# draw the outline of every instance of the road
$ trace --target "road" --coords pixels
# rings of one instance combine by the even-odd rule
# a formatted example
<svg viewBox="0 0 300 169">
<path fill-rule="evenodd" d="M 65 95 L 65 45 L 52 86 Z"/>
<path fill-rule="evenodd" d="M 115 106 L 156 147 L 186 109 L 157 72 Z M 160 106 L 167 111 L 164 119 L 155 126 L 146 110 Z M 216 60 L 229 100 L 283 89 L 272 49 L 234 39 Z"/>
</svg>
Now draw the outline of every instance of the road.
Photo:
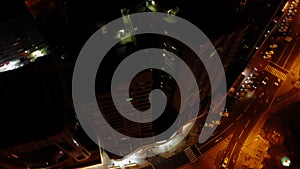
<svg viewBox="0 0 300 169">
<path fill-rule="evenodd" d="M 289 23 L 289 28 L 285 34 L 279 33 L 278 29 L 283 22 L 283 20 L 289 12 L 285 11 L 281 18 L 278 21 L 276 26 L 270 32 L 250 61 L 247 68 L 244 71 L 245 78 L 241 83 L 238 89 L 238 93 L 245 93 L 244 97 L 243 95 L 236 96 L 235 106 L 229 105 L 227 106 L 234 107 L 229 112 L 229 117 L 222 117 L 221 122 L 211 137 L 204 143 L 200 144 L 195 139 L 195 144 L 185 149 L 166 159 L 159 156 L 148 157 L 146 160 L 152 164 L 151 168 L 161 169 L 170 168 L 179 168 L 195 161 L 202 155 L 210 150 L 220 142 L 224 140 L 229 136 L 232 135 L 232 136 L 222 156 L 218 157 L 216 167 L 221 169 L 222 160 L 226 158 L 229 160 L 226 168 L 234 168 L 238 157 L 242 147 L 258 120 L 265 111 L 271 107 L 276 97 L 278 91 L 290 84 L 285 83 L 288 78 L 290 78 L 290 72 L 294 64 L 299 57 L 300 49 L 300 42 L 298 30 L 300 30 L 300 17 L 298 13 L 293 17 L 293 21 Z M 197 133 L 203 126 L 205 122 L 205 115 L 197 120 L 195 130 L 190 133 Z M 275 50 L 271 58 L 264 59 L 265 51 Z M 291 36 L 293 39 L 289 42 L 285 41 L 285 36 Z M 270 45 L 276 43 L 278 47 L 275 49 L 270 49 Z M 249 89 L 244 86 L 251 85 Z M 256 74 L 255 76 L 251 76 L 251 74 Z M 243 91 L 239 90 L 243 87 Z"/>
<path fill-rule="evenodd" d="M 202 144 L 196 143 L 197 151 L 192 151 L 195 153 L 181 153 L 175 158 L 181 157 L 185 161 L 174 161 L 173 163 L 169 163 L 169 167 L 177 168 L 181 165 L 188 163 L 187 161 L 192 162 L 193 156 L 198 157 L 209 150 L 221 141 L 231 135 L 233 135 L 226 149 L 223 153 L 223 157 L 217 160 L 221 163 L 216 167 L 221 168 L 222 160 L 227 157 L 229 160 L 227 168 L 234 168 L 238 157 L 242 147 L 247 138 L 260 117 L 272 104 L 276 96 L 277 91 L 278 91 L 290 84 L 285 83 L 286 79 L 290 78 L 290 73 L 291 69 L 299 57 L 300 49 L 300 41 L 299 37 L 300 23 L 300 16 L 298 12 L 294 17 L 293 15 L 293 21 L 289 23 L 289 28 L 286 34 L 284 35 L 278 32 L 279 27 L 283 22 L 283 20 L 289 12 L 285 11 L 282 17 L 278 20 L 277 25 L 266 38 L 257 51 L 250 62 L 244 72 L 246 77 L 255 72 L 259 75 L 253 80 L 257 87 L 241 98 L 237 101 L 234 107 L 231 111 L 229 117 L 223 117 L 219 126 L 209 140 Z M 274 53 L 271 58 L 266 59 L 262 56 L 269 50 L 274 50 Z M 289 36 L 293 38 L 291 42 L 287 42 L 284 38 L 285 36 Z M 278 46 L 276 49 L 271 49 L 270 45 L 276 42 Z M 205 119 L 203 116 L 197 123 L 203 125 Z M 261 83 L 267 76 L 266 84 Z M 245 80 L 239 85 L 245 84 Z M 275 82 L 279 83 L 277 86 Z M 156 168 L 160 168 L 158 165 Z"/>
<path fill-rule="evenodd" d="M 230 118 L 230 122 L 233 124 L 229 130 L 223 133 L 222 137 L 226 139 L 226 135 L 233 134 L 233 136 L 224 154 L 223 159 L 227 157 L 229 160 L 228 168 L 233 168 L 243 145 L 249 134 L 259 118 L 271 105 L 276 95 L 277 91 L 281 88 L 285 88 L 287 84 L 282 83 L 290 76 L 290 72 L 292 67 L 299 56 L 300 48 L 300 41 L 298 32 L 300 29 L 300 16 L 297 12 L 289 26 L 288 33 L 284 36 L 289 36 L 293 38 L 291 42 L 286 41 L 282 35 L 278 38 L 276 30 L 275 30 L 262 45 L 256 54 L 250 62 L 248 68 L 251 72 L 254 67 L 258 67 L 258 71 L 259 75 L 258 79 L 262 79 L 268 77 L 269 79 L 265 85 L 261 83 L 257 84 L 257 88 L 254 91 L 253 97 L 241 100 L 231 113 L 238 114 L 238 118 L 235 116 Z M 267 50 L 272 50 L 268 47 L 275 42 L 268 39 L 280 39 L 276 42 L 279 48 L 276 48 L 274 53 L 270 59 L 265 59 L 262 57 Z M 278 82 L 278 86 L 273 83 Z M 277 23 L 280 25 L 282 21 Z M 221 167 L 221 161 L 219 167 Z M 280 79 L 280 82 L 277 80 Z"/>
</svg>

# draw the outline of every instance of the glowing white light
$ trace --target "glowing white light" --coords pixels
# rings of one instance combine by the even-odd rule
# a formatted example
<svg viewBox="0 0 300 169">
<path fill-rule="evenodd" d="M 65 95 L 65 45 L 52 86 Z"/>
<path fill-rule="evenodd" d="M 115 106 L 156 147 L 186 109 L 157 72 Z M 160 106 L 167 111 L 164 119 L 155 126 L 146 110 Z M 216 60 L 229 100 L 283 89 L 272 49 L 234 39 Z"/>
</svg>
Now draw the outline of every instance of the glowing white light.
<svg viewBox="0 0 300 169">
<path fill-rule="evenodd" d="M 288 167 L 291 165 L 291 162 L 289 158 L 285 156 L 286 157 L 282 157 L 281 160 L 281 162 L 283 166 Z"/>
<path fill-rule="evenodd" d="M 43 56 L 43 54 L 41 50 L 37 50 L 37 51 L 32 52 L 32 56 L 34 57 L 38 57 Z"/>
<path fill-rule="evenodd" d="M 30 62 L 33 62 L 34 61 L 39 57 L 45 56 L 47 53 L 46 49 L 44 47 L 43 49 L 37 50 L 36 50 L 29 55 L 30 59 Z"/>
<path fill-rule="evenodd" d="M 18 58 L 17 60 L 13 60 L 4 64 L 5 65 L 0 66 L 0 72 L 3 72 L 16 69 L 23 66 L 24 64 L 20 62 L 20 61 Z"/>
<path fill-rule="evenodd" d="M 78 147 L 79 147 L 79 146 L 78 142 L 74 139 L 72 138 L 73 143 Z"/>
</svg>

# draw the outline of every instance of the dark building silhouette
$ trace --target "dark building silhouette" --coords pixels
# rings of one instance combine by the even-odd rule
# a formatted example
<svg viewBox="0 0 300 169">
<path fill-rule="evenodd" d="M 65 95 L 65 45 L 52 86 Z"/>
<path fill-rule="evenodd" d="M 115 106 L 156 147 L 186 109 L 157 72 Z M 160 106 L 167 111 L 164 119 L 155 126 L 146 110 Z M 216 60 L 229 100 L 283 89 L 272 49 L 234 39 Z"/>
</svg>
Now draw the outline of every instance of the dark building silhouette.
<svg viewBox="0 0 300 169">
<path fill-rule="evenodd" d="M 270 30 L 277 24 L 273 21 L 276 21 L 282 13 L 282 9 L 285 5 L 285 1 L 276 0 L 274 1 L 268 1 L 270 0 L 264 1 L 257 0 L 241 1 L 237 0 L 232 7 L 232 10 L 237 13 L 244 17 L 248 26 L 248 30 L 245 33 L 245 35 L 237 49 L 237 55 L 234 57 L 229 70 L 228 71 L 228 77 L 230 74 L 232 78 L 228 79 L 229 84 L 233 84 L 233 82 L 242 71 L 256 51 L 256 47 L 260 45 L 268 34 Z"/>
<path fill-rule="evenodd" d="M 200 7 L 189 1 L 183 2 L 179 1 L 156 3 L 156 5 L 133 1 L 129 3 L 68 1 L 63 0 L 27 1 L 26 3 L 29 10 L 23 10 L 27 13 L 23 17 L 11 15 L 13 18 L 3 18 L 2 27 L 0 24 L 1 38 L 1 51 L 0 60 L 1 64 L 24 57 L 28 59 L 27 65 L 11 71 L 0 73 L 0 84 L 7 89 L 1 102 L 5 116 L 0 126 L 6 138 L 2 140 L 0 152 L 0 167 L 7 168 L 74 168 L 88 164 L 100 163 L 98 146 L 92 142 L 82 129 L 75 115 L 72 103 L 71 88 L 72 69 L 78 53 L 86 40 L 98 29 L 110 21 L 122 16 L 122 14 L 146 11 L 151 12 L 161 11 L 166 12 L 170 9 L 179 10 L 178 15 L 190 21 L 200 28 L 208 36 L 218 53 L 225 69 L 228 73 L 237 72 L 246 65 L 251 55 L 251 51 L 258 43 L 257 39 L 265 32 L 266 24 L 275 16 L 279 4 L 252 0 L 245 4 L 239 2 L 223 5 L 219 3 L 206 2 L 214 8 Z M 178 43 L 166 38 L 158 38 L 153 36 L 153 42 L 146 42 L 147 37 L 134 37 L 127 42 L 119 43 L 111 57 L 120 61 L 126 54 L 153 44 L 179 55 L 186 60 L 197 80 L 200 90 L 199 95 L 203 107 L 199 113 L 203 113 L 209 105 L 211 95 L 210 86 L 205 69 L 200 60 L 194 60 L 191 52 Z M 131 84 L 129 101 L 140 110 L 146 110 L 149 106 L 148 94 L 153 89 L 161 89 L 166 93 L 170 107 L 167 111 L 171 113 L 176 113 L 178 102 L 178 89 L 173 80 L 167 74 L 154 70 L 145 70 Z M 106 119 L 116 130 L 129 136 L 144 137 L 151 137 L 164 128 L 159 128 L 151 124 L 143 125 L 132 124 L 119 117 L 110 97 L 109 90 L 96 90 L 98 104 Z M 32 50 L 42 48 L 48 44 L 53 51 L 31 63 L 28 57 Z M 171 56 L 165 56 L 164 68 L 170 71 L 179 68 L 174 63 Z M 110 135 L 101 143 L 114 147 L 119 144 L 121 139 Z M 137 148 L 148 143 L 141 143 L 134 145 L 129 144 L 119 151 L 125 155 Z M 115 90 L 124 95 L 127 91 L 121 83 Z M 93 117 L 93 108 L 86 104 L 85 109 Z M 105 76 L 99 83 L 109 85 L 109 81 Z M 225 15 L 214 17 L 212 14 L 220 10 Z M 130 23 L 125 23 L 125 33 L 130 31 Z M 215 79 L 220 81 L 222 77 L 216 74 Z M 110 14 L 100 9 L 111 9 Z M 36 22 L 31 19 L 28 11 L 30 11 Z M 17 3 L 24 9 L 25 3 Z M 236 79 L 237 75 L 232 73 L 231 78 Z M 103 130 L 103 135 L 110 132 L 109 130 Z M 150 122 L 153 115 L 149 114 L 148 118 Z M 193 106 L 193 100 L 188 100 Z M 267 6 L 271 10 L 264 10 Z"/>
<path fill-rule="evenodd" d="M 84 134 L 74 115 L 65 91 L 65 87 L 62 83 L 63 80 L 60 68 L 61 60 L 58 60 L 53 46 L 49 45 L 49 41 L 34 19 L 25 5 L 24 1 L 16 1 L 9 2 L 1 2 L 8 10 L 11 14 L 1 18 L 0 29 L 1 42 L 0 47 L 0 77 L 2 92 L 0 101 L 2 117 L 0 121 L 0 130 L 2 134 L 0 145 L 0 168 L 49 168 L 56 167 L 60 168 L 68 166 L 76 166 L 80 164 L 84 161 L 85 163 L 100 162 L 98 147 Z"/>
<path fill-rule="evenodd" d="M 210 86 L 208 76 L 202 63 L 199 59 L 195 59 L 194 53 L 179 42 L 169 38 L 151 35 L 149 36 L 137 36 L 128 41 L 121 41 L 115 53 L 107 55 L 114 61 L 119 62 L 118 57 L 125 57 L 127 53 L 137 50 L 152 47 L 162 48 L 179 56 L 189 65 L 198 83 L 200 89 L 200 93 L 192 93 L 201 99 L 203 109 L 200 110 L 203 112 L 208 108 L 211 94 Z M 163 90 L 167 97 L 171 108 L 167 111 L 172 114 L 176 114 L 178 110 L 180 92 L 174 80 L 172 77 L 159 71 L 151 70 L 143 72 L 133 80 L 129 90 L 132 100 L 130 100 L 133 105 L 140 110 L 149 108 L 148 96 L 151 90 L 156 89 Z M 111 98 L 110 89 L 108 86 L 108 90 L 97 93 L 97 101 L 102 114 L 111 126 L 117 131 L 123 134 L 131 136 L 141 136 L 146 137 L 153 136 L 158 133 L 158 129 L 153 123 L 146 126 L 142 124 L 137 125 L 129 122 L 120 116 Z M 223 34 L 211 40 L 217 51 L 226 70 L 234 57 L 241 42 L 245 34 L 248 29 L 247 25 L 242 24 L 230 31 L 226 30 Z M 130 17 L 125 14 L 147 11 L 151 11 L 155 12 L 159 11 L 166 12 L 168 11 L 158 4 L 152 4 L 150 0 L 148 4 L 144 3 L 128 8 L 121 9 L 125 21 L 130 21 Z M 103 135 L 107 135 L 107 139 L 100 144 L 118 149 L 118 146 L 124 142 L 122 138 L 117 138 L 117 135 L 113 135 L 109 129 L 103 129 L 98 131 Z M 181 68 L 176 65 L 173 57 L 166 54 L 162 54 L 162 66 L 166 71 L 173 72 L 180 72 Z M 119 149 L 120 154 L 126 155 L 131 152 L 137 147 L 149 144 L 147 143 L 141 143 L 137 144 L 128 144 L 126 149 Z M 113 90 L 119 92 L 121 97 L 127 98 L 128 90 L 121 84 Z M 133 33 L 134 23 L 125 22 L 125 28 L 123 34 L 131 35 Z M 115 67 L 108 66 L 103 70 L 108 77 L 102 79 L 96 84 L 107 83 L 104 79 L 108 79 L 112 75 L 110 71 Z M 93 117 L 97 111 L 85 107 L 86 111 L 92 113 L 88 116 Z M 213 75 L 215 82 L 221 81 L 222 77 L 218 74 Z M 204 49 L 203 54 L 209 56 L 215 55 Z M 193 108 L 193 96 L 188 101 Z M 153 121 L 151 114 L 147 117 L 148 121 Z M 129 118 L 130 110 L 125 107 L 122 108 L 127 111 Z M 213 60 L 209 66 L 214 67 Z M 164 129 L 163 123 L 159 129 Z M 219 96 L 220 100 L 225 96 Z M 130 45 L 133 49 L 128 49 Z M 101 128 L 96 123 L 97 128 Z M 218 68 L 215 69 L 217 73 Z"/>
</svg>

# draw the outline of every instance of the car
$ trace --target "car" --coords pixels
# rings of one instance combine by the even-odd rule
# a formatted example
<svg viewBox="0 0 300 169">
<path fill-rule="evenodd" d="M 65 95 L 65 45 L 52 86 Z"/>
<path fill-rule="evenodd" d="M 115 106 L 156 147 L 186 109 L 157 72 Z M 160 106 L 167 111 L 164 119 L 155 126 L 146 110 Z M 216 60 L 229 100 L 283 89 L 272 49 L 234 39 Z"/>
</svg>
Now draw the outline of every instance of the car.
<svg viewBox="0 0 300 169">
<path fill-rule="evenodd" d="M 279 28 L 284 28 L 282 27 L 288 28 L 288 26 L 291 24 L 288 22 L 282 22 Z M 287 27 L 285 27 L 286 25 Z"/>
<path fill-rule="evenodd" d="M 266 94 L 263 92 L 262 91 L 258 97 L 260 98 Z"/>
<path fill-rule="evenodd" d="M 212 120 L 212 124 L 217 124 L 217 125 L 221 124 L 220 120 Z"/>
<path fill-rule="evenodd" d="M 279 46 L 275 43 L 276 44 L 272 44 L 271 43 L 270 48 L 274 49 L 278 47 Z"/>
<path fill-rule="evenodd" d="M 246 85 L 244 84 L 243 83 L 242 87 L 248 89 L 252 88 L 251 87 L 251 85 L 249 84 Z"/>
<path fill-rule="evenodd" d="M 290 6 L 289 8 L 289 12 L 292 12 L 294 10 L 294 6 Z"/>
<path fill-rule="evenodd" d="M 257 79 L 258 77 L 259 76 L 252 75 L 250 74 L 251 79 L 254 80 L 252 79 Z"/>
<path fill-rule="evenodd" d="M 245 93 L 243 92 L 237 92 L 236 95 L 239 96 L 245 96 Z"/>
<path fill-rule="evenodd" d="M 254 72 L 250 74 L 250 77 L 256 77 L 260 75 L 256 72 Z"/>
<path fill-rule="evenodd" d="M 289 23 L 285 22 L 283 22 L 282 21 L 281 26 L 289 26 Z"/>
<path fill-rule="evenodd" d="M 285 39 L 287 42 L 291 42 L 293 38 L 289 36 L 286 36 Z"/>
<path fill-rule="evenodd" d="M 283 19 L 283 22 L 291 22 L 293 20 L 291 19 Z"/>
<path fill-rule="evenodd" d="M 285 16 L 287 17 L 283 19 L 283 22 L 291 22 L 293 20 L 292 16 L 288 15 L 290 16 Z"/>
<path fill-rule="evenodd" d="M 273 56 L 269 55 L 263 55 L 263 58 L 265 59 L 269 59 Z"/>
<path fill-rule="evenodd" d="M 229 115 L 229 113 L 225 111 L 226 112 L 220 112 L 220 116 L 224 117 L 228 117 Z"/>
<path fill-rule="evenodd" d="M 250 92 L 250 90 L 248 89 L 243 89 L 244 92 Z"/>
<path fill-rule="evenodd" d="M 290 16 L 286 16 L 285 19 L 292 19 L 292 17 Z"/>
<path fill-rule="evenodd" d="M 221 166 L 224 168 L 227 168 L 228 162 L 229 160 L 227 156 L 226 158 L 224 158 Z"/>
<path fill-rule="evenodd" d="M 255 83 L 251 80 L 246 80 L 245 83 L 248 84 L 252 84 Z"/>
<path fill-rule="evenodd" d="M 266 51 L 265 54 L 267 55 L 271 55 L 275 53 L 273 50 L 269 50 L 271 51 Z"/>
<path fill-rule="evenodd" d="M 262 84 L 266 85 L 268 80 L 270 79 L 267 77 L 265 77 L 262 82 Z"/>
<path fill-rule="evenodd" d="M 281 81 L 281 79 L 278 79 L 278 80 L 274 82 L 275 87 L 276 86 L 279 86 L 279 84 Z"/>
<path fill-rule="evenodd" d="M 210 123 L 205 123 L 205 126 L 208 127 L 209 127 L 213 128 L 214 126 L 214 124 Z"/>
<path fill-rule="evenodd" d="M 282 33 L 286 32 L 290 29 L 286 28 L 280 28 L 278 31 Z"/>
<path fill-rule="evenodd" d="M 283 25 L 279 28 L 286 29 L 288 29 L 288 26 L 287 25 Z"/>
<path fill-rule="evenodd" d="M 288 32 L 287 31 L 287 29 L 281 29 L 281 27 L 278 31 L 282 33 Z"/>
</svg>

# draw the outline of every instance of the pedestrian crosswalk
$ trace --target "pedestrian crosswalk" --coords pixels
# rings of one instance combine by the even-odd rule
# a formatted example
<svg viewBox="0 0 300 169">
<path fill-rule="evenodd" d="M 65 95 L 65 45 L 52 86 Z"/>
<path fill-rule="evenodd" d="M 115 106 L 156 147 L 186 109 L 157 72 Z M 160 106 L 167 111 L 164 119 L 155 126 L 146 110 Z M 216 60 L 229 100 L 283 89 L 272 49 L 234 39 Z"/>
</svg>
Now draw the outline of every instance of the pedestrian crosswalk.
<svg viewBox="0 0 300 169">
<path fill-rule="evenodd" d="M 184 150 L 184 151 L 190 162 L 193 162 L 197 160 L 197 157 L 190 147 L 189 147 Z"/>
<path fill-rule="evenodd" d="M 297 89 L 300 89 L 300 81 L 296 81 L 294 85 Z"/>
<path fill-rule="evenodd" d="M 265 69 L 267 71 L 280 79 L 284 81 L 286 80 L 287 76 L 286 74 L 279 70 L 275 68 L 270 65 L 267 65 Z"/>
</svg>

